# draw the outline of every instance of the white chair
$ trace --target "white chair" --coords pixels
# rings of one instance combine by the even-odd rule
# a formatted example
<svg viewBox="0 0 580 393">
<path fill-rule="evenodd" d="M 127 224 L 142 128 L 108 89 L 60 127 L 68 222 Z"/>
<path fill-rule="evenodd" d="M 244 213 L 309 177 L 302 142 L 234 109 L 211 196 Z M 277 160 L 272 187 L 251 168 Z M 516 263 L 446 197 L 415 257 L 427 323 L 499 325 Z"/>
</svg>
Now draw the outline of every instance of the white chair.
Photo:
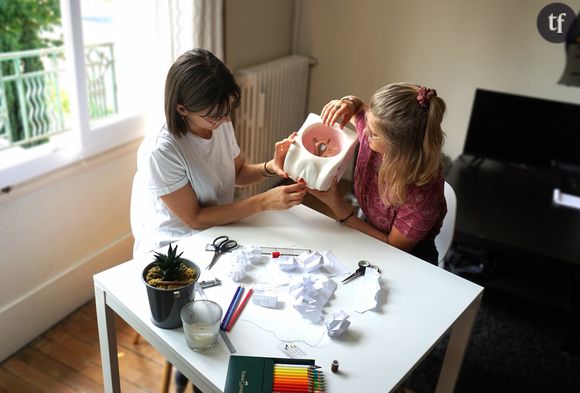
<svg viewBox="0 0 580 393">
<path fill-rule="evenodd" d="M 435 238 L 434 242 L 439 255 L 438 258 L 438 266 L 443 268 L 445 256 L 450 247 L 453 240 L 455 225 L 457 205 L 457 200 L 456 195 L 452 187 L 445 181 L 444 188 L 444 193 L 448 210 L 446 215 L 444 218 L 440 232 Z"/>
</svg>

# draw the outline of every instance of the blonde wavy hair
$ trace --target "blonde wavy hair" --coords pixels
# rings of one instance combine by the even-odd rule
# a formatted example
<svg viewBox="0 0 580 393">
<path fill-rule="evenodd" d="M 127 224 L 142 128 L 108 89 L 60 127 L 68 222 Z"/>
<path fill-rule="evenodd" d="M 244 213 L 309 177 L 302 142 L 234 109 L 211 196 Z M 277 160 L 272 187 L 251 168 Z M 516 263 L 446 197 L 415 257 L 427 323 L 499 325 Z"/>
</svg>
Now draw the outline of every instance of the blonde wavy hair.
<svg viewBox="0 0 580 393">
<path fill-rule="evenodd" d="M 437 177 L 441 166 L 441 150 L 445 136 L 441 124 L 446 107 L 445 102 L 432 90 L 427 89 L 430 93 L 427 99 L 423 97 L 418 100 L 418 95 L 421 89 L 421 97 L 426 90 L 420 86 L 408 83 L 394 83 L 385 86 L 376 91 L 370 101 L 369 109 L 374 119 L 372 124 L 376 132 L 381 134 L 386 144 L 386 152 L 383 156 L 378 175 L 378 183 L 381 199 L 385 204 L 400 205 L 406 201 L 406 191 L 408 186 L 413 184 L 419 186 L 427 184 Z"/>
</svg>

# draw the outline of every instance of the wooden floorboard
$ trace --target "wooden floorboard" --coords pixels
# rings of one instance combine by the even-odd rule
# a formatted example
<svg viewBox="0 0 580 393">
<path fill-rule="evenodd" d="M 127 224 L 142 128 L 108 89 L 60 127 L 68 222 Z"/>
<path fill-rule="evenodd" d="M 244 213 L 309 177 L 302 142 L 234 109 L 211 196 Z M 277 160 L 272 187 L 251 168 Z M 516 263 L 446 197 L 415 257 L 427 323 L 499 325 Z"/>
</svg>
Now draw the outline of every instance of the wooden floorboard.
<svg viewBox="0 0 580 393">
<path fill-rule="evenodd" d="M 26 393 L 30 392 L 59 393 L 103 393 L 103 381 L 94 301 L 90 301 L 0 364 L 0 393 Z M 146 340 L 140 339 L 137 345 L 133 343 L 137 333 L 124 321 L 119 316 L 116 320 L 119 363 L 121 379 L 121 388 L 124 393 L 159 393 L 165 360 Z"/>
</svg>

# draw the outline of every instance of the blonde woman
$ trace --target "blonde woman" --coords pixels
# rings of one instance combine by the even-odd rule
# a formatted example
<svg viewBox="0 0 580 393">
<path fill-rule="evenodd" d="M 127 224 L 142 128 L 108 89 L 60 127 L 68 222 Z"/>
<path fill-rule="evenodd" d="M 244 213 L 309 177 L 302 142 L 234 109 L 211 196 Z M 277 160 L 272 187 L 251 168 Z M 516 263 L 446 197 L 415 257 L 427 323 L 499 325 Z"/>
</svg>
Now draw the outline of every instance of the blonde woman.
<svg viewBox="0 0 580 393">
<path fill-rule="evenodd" d="M 444 183 L 441 164 L 441 150 L 444 139 L 441 123 L 445 109 L 445 102 L 438 97 L 435 90 L 408 83 L 395 83 L 384 86 L 374 93 L 368 106 L 357 97 L 348 95 L 339 100 L 333 100 L 324 106 L 321 116 L 326 125 L 340 121 L 342 128 L 349 120 L 356 128 L 360 145 L 355 167 L 354 184 L 355 194 L 366 219 L 361 221 L 354 213 L 352 205 L 339 197 L 335 183 L 327 192 L 308 191 L 330 207 L 340 223 L 351 227 L 432 263 L 437 263 L 438 257 L 433 238 L 438 234 L 447 210 L 444 194 Z"/>
</svg>

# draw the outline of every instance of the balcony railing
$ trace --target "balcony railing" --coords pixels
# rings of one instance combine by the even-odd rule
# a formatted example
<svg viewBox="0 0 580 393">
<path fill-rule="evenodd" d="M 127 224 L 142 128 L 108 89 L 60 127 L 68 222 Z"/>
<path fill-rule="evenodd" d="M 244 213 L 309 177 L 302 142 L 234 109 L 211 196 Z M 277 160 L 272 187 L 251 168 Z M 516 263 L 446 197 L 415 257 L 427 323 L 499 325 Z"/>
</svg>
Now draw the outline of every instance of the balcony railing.
<svg viewBox="0 0 580 393">
<path fill-rule="evenodd" d="M 0 54 L 0 150 L 16 146 L 29 146 L 46 140 L 50 137 L 71 130 L 70 97 L 67 88 L 70 84 L 67 78 L 70 74 L 65 67 L 63 47 L 4 53 Z M 117 87 L 115 75 L 115 61 L 112 43 L 85 46 L 85 60 L 89 110 L 90 120 L 94 121 L 117 114 Z"/>
</svg>

